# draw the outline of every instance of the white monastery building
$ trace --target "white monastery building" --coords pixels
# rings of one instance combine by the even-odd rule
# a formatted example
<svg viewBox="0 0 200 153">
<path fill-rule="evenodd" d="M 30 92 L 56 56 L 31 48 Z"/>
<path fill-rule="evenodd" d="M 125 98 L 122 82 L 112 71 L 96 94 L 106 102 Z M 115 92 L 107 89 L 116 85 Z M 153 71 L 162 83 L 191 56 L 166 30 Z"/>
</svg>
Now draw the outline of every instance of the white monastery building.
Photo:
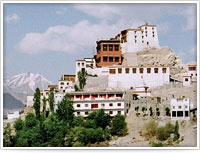
<svg viewBox="0 0 200 153">
<path fill-rule="evenodd" d="M 69 93 L 70 96 L 73 101 L 73 105 L 75 112 L 75 116 L 76 116 L 80 115 L 85 117 L 89 115 L 88 114 L 95 110 L 100 109 L 104 109 L 106 114 L 107 113 L 113 116 L 118 114 L 125 115 L 126 111 L 125 112 L 126 105 L 125 107 L 124 92 L 120 91 L 104 91 L 94 92 L 90 91 L 92 92 L 73 92 Z M 65 94 L 63 93 L 56 93 L 55 96 L 55 104 L 58 104 L 63 98 Z"/>
<path fill-rule="evenodd" d="M 190 108 L 190 103 L 189 98 L 184 98 L 180 99 L 171 99 L 171 119 L 174 120 L 189 120 L 190 118 L 189 114 Z"/>
<path fill-rule="evenodd" d="M 140 51 L 146 48 L 152 47 L 159 48 L 159 44 L 157 30 L 156 25 L 150 25 L 147 23 L 144 25 L 139 26 L 137 29 L 128 29 L 121 31 L 122 32 L 115 37 L 121 41 L 121 45 L 122 53 L 131 53 Z"/>
</svg>

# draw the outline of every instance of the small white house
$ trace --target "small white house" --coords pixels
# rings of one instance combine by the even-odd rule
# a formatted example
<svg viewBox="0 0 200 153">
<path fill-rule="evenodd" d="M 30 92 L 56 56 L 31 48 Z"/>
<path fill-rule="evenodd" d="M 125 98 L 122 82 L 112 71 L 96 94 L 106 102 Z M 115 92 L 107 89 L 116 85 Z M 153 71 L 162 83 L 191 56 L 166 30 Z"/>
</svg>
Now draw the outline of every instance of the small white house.
<svg viewBox="0 0 200 153">
<path fill-rule="evenodd" d="M 186 75 L 188 76 L 183 76 L 183 86 L 186 87 L 190 86 L 191 84 L 191 76 L 190 76 Z"/>
<path fill-rule="evenodd" d="M 8 112 L 7 116 L 8 120 L 15 119 L 20 117 L 19 113 L 19 109 L 18 111 L 10 112 Z"/>
<path fill-rule="evenodd" d="M 137 86 L 133 92 L 133 93 L 138 95 L 140 97 L 144 97 L 151 96 L 151 91 L 147 90 L 150 88 L 148 86 L 142 85 L 141 86 Z"/>
<path fill-rule="evenodd" d="M 174 120 L 189 120 L 190 118 L 189 114 L 191 113 L 189 113 L 190 109 L 190 103 L 189 98 L 184 98 L 180 99 L 171 99 L 171 119 Z"/>
<path fill-rule="evenodd" d="M 33 102 L 34 96 L 27 96 L 27 102 L 26 106 L 29 107 L 33 107 L 34 101 Z"/>
<path fill-rule="evenodd" d="M 59 80 L 58 88 L 59 90 L 60 91 L 64 93 L 70 92 L 74 92 L 75 91 L 74 88 L 74 83 L 72 81 L 64 80 Z"/>
</svg>

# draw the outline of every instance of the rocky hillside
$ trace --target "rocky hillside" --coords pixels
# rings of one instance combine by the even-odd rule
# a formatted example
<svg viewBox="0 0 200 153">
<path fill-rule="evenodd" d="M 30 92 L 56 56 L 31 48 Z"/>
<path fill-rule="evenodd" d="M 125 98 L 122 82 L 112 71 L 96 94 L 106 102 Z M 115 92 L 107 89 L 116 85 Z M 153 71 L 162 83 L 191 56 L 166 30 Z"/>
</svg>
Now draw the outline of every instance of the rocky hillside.
<svg viewBox="0 0 200 153">
<path fill-rule="evenodd" d="M 179 56 L 174 53 L 171 49 L 167 48 L 150 48 L 146 49 L 137 53 L 137 58 L 139 67 L 140 66 L 168 66 L 170 67 L 170 71 L 172 76 L 178 73 L 185 73 L 186 71 L 186 66 L 180 58 Z"/>
</svg>

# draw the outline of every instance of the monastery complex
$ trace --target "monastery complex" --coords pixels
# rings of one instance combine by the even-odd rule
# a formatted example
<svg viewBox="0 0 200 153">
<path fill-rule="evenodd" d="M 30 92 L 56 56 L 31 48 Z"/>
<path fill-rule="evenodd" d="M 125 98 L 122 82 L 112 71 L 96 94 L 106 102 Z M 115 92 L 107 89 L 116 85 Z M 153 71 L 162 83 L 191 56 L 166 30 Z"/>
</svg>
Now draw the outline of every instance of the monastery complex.
<svg viewBox="0 0 200 153">
<path fill-rule="evenodd" d="M 197 66 L 195 62 L 192 62 L 186 65 L 186 72 L 179 75 L 179 79 L 172 77 L 170 71 L 171 67 L 168 65 L 157 65 L 145 66 L 138 63 L 137 54 L 143 50 L 155 50 L 160 48 L 156 25 L 150 25 L 147 23 L 135 29 L 129 29 L 123 30 L 114 37 L 107 40 L 100 40 L 96 42 L 96 53 L 93 57 L 89 57 L 81 59 L 77 59 L 75 63 L 76 65 L 75 75 L 63 74 L 57 85 L 49 85 L 48 89 L 42 91 L 41 99 L 45 96 L 47 99 L 50 88 L 54 88 L 55 96 L 55 103 L 57 104 L 61 101 L 65 94 L 69 94 L 74 104 L 75 115 L 81 115 L 85 117 L 91 112 L 98 109 L 103 109 L 112 116 L 117 114 L 126 115 L 132 107 L 136 112 L 138 106 L 140 112 L 144 106 L 147 110 L 152 109 L 152 110 L 156 116 L 167 116 L 165 111 L 167 107 L 170 109 L 171 114 L 169 117 L 174 120 L 179 119 L 188 120 L 190 117 L 190 111 L 196 109 L 196 102 L 188 97 L 177 97 L 173 95 L 156 96 L 151 93 L 155 90 L 167 87 L 181 86 L 182 88 L 186 88 L 196 83 L 197 79 Z M 75 85 L 79 86 L 78 74 L 85 70 L 88 74 L 86 78 L 87 79 L 86 84 L 83 90 L 75 91 Z M 27 107 L 33 107 L 33 96 L 27 96 Z M 153 115 L 147 111 L 146 115 Z"/>
</svg>

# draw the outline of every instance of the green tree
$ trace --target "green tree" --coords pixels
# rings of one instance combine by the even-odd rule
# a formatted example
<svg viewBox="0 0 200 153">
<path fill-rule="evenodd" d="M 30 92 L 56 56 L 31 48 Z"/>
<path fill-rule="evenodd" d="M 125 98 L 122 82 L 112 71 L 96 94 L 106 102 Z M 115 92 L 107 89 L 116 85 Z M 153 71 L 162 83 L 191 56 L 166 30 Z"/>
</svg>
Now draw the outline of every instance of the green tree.
<svg viewBox="0 0 200 153">
<path fill-rule="evenodd" d="M 139 107 L 138 105 L 136 108 L 135 106 L 135 111 L 137 111 L 138 113 Z"/>
<path fill-rule="evenodd" d="M 57 105 L 58 109 L 57 107 L 56 113 L 58 117 L 59 120 L 63 120 L 67 122 L 71 127 L 73 122 L 74 117 L 74 113 L 73 102 L 68 94 L 66 94 L 63 98 L 61 102 Z"/>
<path fill-rule="evenodd" d="M 165 110 L 166 112 L 166 116 L 170 116 L 171 115 L 170 112 L 170 108 L 168 106 Z"/>
<path fill-rule="evenodd" d="M 13 139 L 12 141 L 13 138 L 11 134 L 11 127 L 9 122 L 6 126 L 6 127 L 3 133 L 3 146 L 6 147 L 11 147 L 12 145 L 12 143 Z"/>
<path fill-rule="evenodd" d="M 75 91 L 80 91 L 79 87 L 75 84 L 74 87 Z"/>
<path fill-rule="evenodd" d="M 36 91 L 34 95 L 34 100 L 33 98 L 34 102 L 34 105 L 33 105 L 37 119 L 40 119 L 40 89 L 38 88 L 36 88 Z"/>
<path fill-rule="evenodd" d="M 111 134 L 114 135 L 121 135 L 119 136 L 123 135 L 126 135 L 127 131 L 127 125 L 125 121 L 125 117 L 121 115 L 117 115 L 112 119 L 111 126 Z"/>
<path fill-rule="evenodd" d="M 49 104 L 49 105 L 51 113 L 55 112 L 54 111 L 54 107 L 55 103 L 54 98 L 54 89 L 52 88 L 50 88 L 49 95 L 49 100 L 48 98 Z"/>
<path fill-rule="evenodd" d="M 84 124 L 84 117 L 82 116 L 75 116 L 73 120 L 73 126 L 83 126 Z"/>
<path fill-rule="evenodd" d="M 152 107 L 149 108 L 150 114 L 151 117 L 153 114 Z"/>
<path fill-rule="evenodd" d="M 104 110 L 102 109 L 98 110 L 97 109 L 94 120 L 96 125 L 96 127 L 102 127 L 100 128 L 104 129 L 109 125 L 110 125 L 111 118 L 109 114 L 106 114 Z"/>
<path fill-rule="evenodd" d="M 88 75 L 86 70 L 84 69 L 82 69 L 78 74 L 79 86 L 81 90 L 83 89 L 86 84 L 87 76 Z"/>
<path fill-rule="evenodd" d="M 28 113 L 28 114 L 25 118 L 25 122 L 26 128 L 32 128 L 36 126 L 38 122 L 36 116 L 32 113 Z"/>
<path fill-rule="evenodd" d="M 20 118 L 18 118 L 14 123 L 15 132 L 16 131 L 18 131 L 23 129 L 24 127 L 24 121 Z"/>
<path fill-rule="evenodd" d="M 43 102 L 43 115 L 46 116 L 46 106 L 47 98 L 46 100 L 45 95 L 42 100 Z"/>
<path fill-rule="evenodd" d="M 179 131 L 179 125 L 178 121 L 176 121 L 174 131 L 174 141 L 178 140 L 180 136 Z"/>
</svg>

